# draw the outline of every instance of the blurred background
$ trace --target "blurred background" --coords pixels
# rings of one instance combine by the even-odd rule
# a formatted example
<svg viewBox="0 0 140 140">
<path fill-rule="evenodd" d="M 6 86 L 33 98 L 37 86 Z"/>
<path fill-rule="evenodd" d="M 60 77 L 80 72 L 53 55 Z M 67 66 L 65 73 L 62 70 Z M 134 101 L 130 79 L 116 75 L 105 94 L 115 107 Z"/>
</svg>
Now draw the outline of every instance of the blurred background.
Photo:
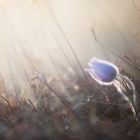
<svg viewBox="0 0 140 140">
<path fill-rule="evenodd" d="M 28 66 L 26 63 L 26 58 L 25 53 L 33 57 L 36 62 L 43 64 L 47 71 L 51 73 L 55 73 L 54 68 L 51 63 L 49 54 L 51 54 L 53 59 L 55 63 L 63 65 L 67 65 L 67 61 L 62 51 L 63 50 L 65 54 L 72 63 L 76 63 L 72 49 L 83 67 L 86 66 L 89 59 L 94 56 L 106 59 L 110 59 L 116 63 L 120 60 L 100 46 L 102 44 L 111 49 L 115 52 L 122 56 L 127 52 L 128 57 L 130 55 L 138 58 L 140 49 L 139 44 L 140 21 L 139 12 L 140 12 L 139 7 L 140 2 L 137 0 L 68 0 L 1 0 L 0 2 L 0 57 L 1 55 L 0 63 L 1 67 L 0 68 L 2 75 L 9 75 L 9 64 L 13 72 L 14 71 L 17 74 L 21 74 L 23 67 L 28 70 Z M 93 34 L 93 30 L 94 32 L 94 37 Z M 99 40 L 99 42 L 95 40 Z"/>
<path fill-rule="evenodd" d="M 136 0 L 67 0 L 2 0 L 0 2 L 0 72 L 6 83 L 12 88 L 13 81 L 18 82 L 22 87 L 26 80 L 27 81 L 29 76 L 36 71 L 42 71 L 48 75 L 55 76 L 57 77 L 66 72 L 76 68 L 77 73 L 81 73 L 87 66 L 87 62 L 94 56 L 108 60 L 115 63 L 121 69 L 127 69 L 131 72 L 131 67 L 122 60 L 123 58 L 139 68 L 140 36 L 140 2 Z"/>
<path fill-rule="evenodd" d="M 128 78 L 127 82 L 122 78 L 118 87 L 131 96 L 136 95 L 136 104 L 138 107 L 138 114 L 140 109 L 140 91 L 139 87 L 140 79 L 140 0 L 0 0 L 0 113 L 0 139 L 12 140 L 19 140 L 62 139 L 78 140 L 92 139 L 123 140 L 140 139 L 140 133 L 139 135 L 140 126 L 132 112 L 132 106 L 123 98 L 121 92 L 112 86 L 103 86 L 94 81 L 85 71 L 88 62 L 94 56 L 111 62 L 118 66 L 121 74 L 125 74 Z"/>
</svg>

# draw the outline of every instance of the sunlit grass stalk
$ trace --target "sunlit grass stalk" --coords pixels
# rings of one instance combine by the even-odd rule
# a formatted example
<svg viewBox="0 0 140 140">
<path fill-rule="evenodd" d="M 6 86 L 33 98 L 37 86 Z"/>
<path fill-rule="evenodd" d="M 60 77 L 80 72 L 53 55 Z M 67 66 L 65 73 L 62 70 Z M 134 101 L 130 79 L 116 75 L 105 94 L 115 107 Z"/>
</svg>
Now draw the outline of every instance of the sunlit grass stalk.
<svg viewBox="0 0 140 140">
<path fill-rule="evenodd" d="M 54 20 L 58 28 L 65 40 L 69 48 L 73 55 L 73 56 L 79 67 L 80 68 L 83 75 L 86 80 L 85 84 L 87 85 L 87 88 L 89 83 L 88 79 L 87 75 L 86 75 L 82 65 L 78 57 L 77 56 L 77 55 L 72 46 L 71 43 L 67 37 L 63 29 L 58 20 L 51 7 L 50 6 L 48 1 L 45 2 L 47 2 L 47 6 L 52 16 L 52 17 Z M 92 89 L 86 88 L 89 93 L 93 93 L 93 90 Z"/>
<path fill-rule="evenodd" d="M 120 93 L 123 98 L 128 102 L 131 109 L 136 120 L 136 121 L 140 121 L 140 117 L 137 110 L 136 102 L 136 98 L 137 94 L 136 96 L 136 91 L 134 83 L 126 76 L 119 74 L 116 78 L 114 84 L 114 85 L 119 93 Z"/>
</svg>

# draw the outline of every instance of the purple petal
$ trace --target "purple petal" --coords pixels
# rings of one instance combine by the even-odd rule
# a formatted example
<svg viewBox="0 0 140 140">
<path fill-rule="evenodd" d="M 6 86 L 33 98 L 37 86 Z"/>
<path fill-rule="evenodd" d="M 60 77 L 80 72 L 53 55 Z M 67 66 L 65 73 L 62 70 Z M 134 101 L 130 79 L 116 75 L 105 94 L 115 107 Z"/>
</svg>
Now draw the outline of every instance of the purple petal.
<svg viewBox="0 0 140 140">
<path fill-rule="evenodd" d="M 107 61 L 102 60 L 94 57 L 95 58 L 92 58 L 88 64 L 89 67 L 88 72 L 91 76 L 93 78 L 97 81 L 98 79 L 98 84 L 100 81 L 100 85 L 102 83 L 109 84 L 113 82 L 115 78 L 118 74 L 118 68 L 113 64 Z"/>
</svg>

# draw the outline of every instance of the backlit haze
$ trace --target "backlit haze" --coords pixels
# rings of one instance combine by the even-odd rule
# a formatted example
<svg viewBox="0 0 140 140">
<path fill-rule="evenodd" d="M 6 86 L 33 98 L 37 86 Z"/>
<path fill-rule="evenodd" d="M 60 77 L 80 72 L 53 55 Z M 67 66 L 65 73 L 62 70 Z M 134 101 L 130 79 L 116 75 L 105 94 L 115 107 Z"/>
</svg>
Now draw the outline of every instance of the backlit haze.
<svg viewBox="0 0 140 140">
<path fill-rule="evenodd" d="M 24 79 L 24 72 L 31 73 L 30 67 L 32 62 L 33 61 L 52 75 L 55 74 L 54 65 L 52 65 L 52 61 L 57 65 L 65 66 L 69 67 L 65 56 L 62 51 L 67 55 L 68 59 L 75 65 L 77 65 L 74 55 L 72 51 L 74 51 L 83 68 L 86 66 L 89 59 L 94 56 L 107 59 L 119 64 L 119 59 L 110 53 L 104 50 L 96 40 L 97 39 L 107 47 L 111 49 L 120 55 L 123 55 L 123 52 L 128 49 L 128 53 L 131 52 L 133 56 L 139 56 L 140 47 L 139 44 L 139 37 L 140 28 L 139 19 L 140 17 L 138 12 L 139 4 L 140 4 L 138 0 L 134 1 L 128 0 L 62 0 L 1 0 L 0 3 L 0 71 L 3 77 L 8 77 L 13 76 L 21 77 L 21 79 Z M 95 36 L 92 35 L 91 28 L 94 32 Z M 31 63 L 28 59 L 32 59 Z M 27 58 L 28 55 L 31 58 Z"/>
</svg>

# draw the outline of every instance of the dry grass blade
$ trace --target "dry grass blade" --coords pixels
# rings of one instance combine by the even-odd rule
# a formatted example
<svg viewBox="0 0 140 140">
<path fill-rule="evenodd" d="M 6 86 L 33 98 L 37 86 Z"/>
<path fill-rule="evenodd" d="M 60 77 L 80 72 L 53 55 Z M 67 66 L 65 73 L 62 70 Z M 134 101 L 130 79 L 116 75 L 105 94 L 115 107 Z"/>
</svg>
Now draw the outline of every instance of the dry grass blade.
<svg viewBox="0 0 140 140">
<path fill-rule="evenodd" d="M 93 35 L 94 39 L 99 45 L 101 47 L 108 51 L 114 55 L 118 57 L 127 64 L 135 70 L 138 70 L 136 71 L 140 72 L 140 68 L 138 67 L 130 61 L 127 60 L 123 57 L 118 54 L 113 50 L 105 46 L 97 37 L 97 35 L 95 39 L 95 31 L 92 27 L 91 31 Z"/>
</svg>

